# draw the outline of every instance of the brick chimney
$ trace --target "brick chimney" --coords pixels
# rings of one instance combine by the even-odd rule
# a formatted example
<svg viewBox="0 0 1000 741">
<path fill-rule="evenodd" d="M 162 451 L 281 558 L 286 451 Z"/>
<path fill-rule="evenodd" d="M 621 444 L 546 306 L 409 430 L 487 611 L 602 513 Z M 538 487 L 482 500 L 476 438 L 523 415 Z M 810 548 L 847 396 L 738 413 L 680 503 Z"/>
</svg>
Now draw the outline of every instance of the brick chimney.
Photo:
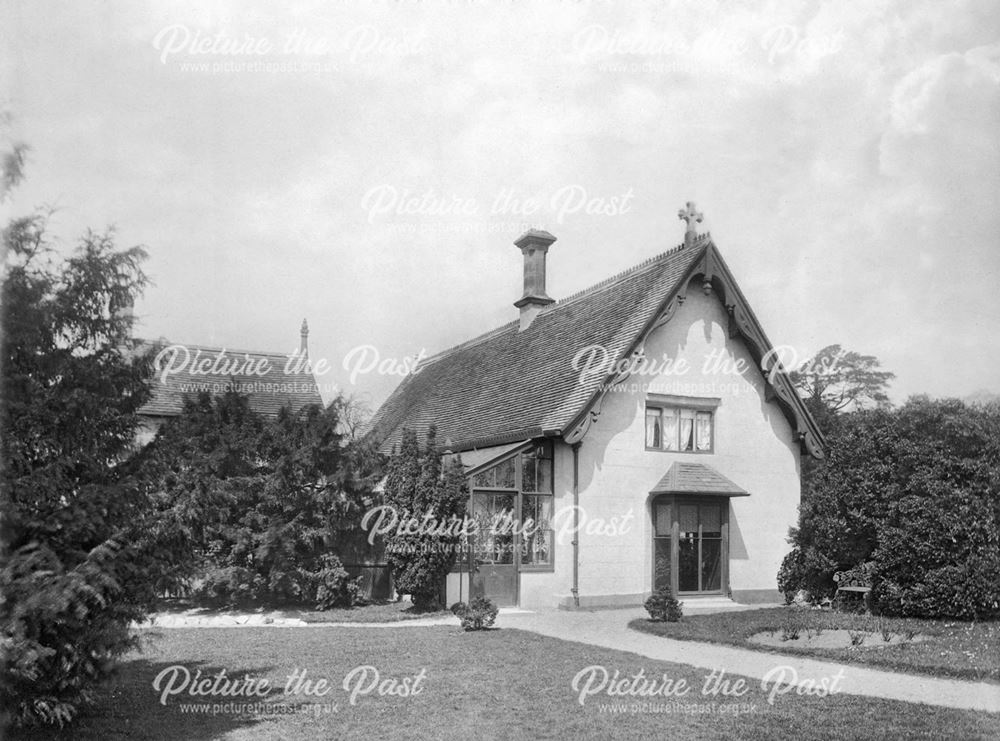
<svg viewBox="0 0 1000 741">
<path fill-rule="evenodd" d="M 556 241 L 556 237 L 545 231 L 532 229 L 520 236 L 514 243 L 522 252 L 524 268 L 524 293 L 518 301 L 514 302 L 514 306 L 520 309 L 520 331 L 527 329 L 538 314 L 545 307 L 555 301 L 546 294 L 546 255 L 550 245 Z"/>
<path fill-rule="evenodd" d="M 299 357 L 308 357 L 308 337 L 309 331 L 306 319 L 303 319 L 300 331 L 300 346 Z"/>
</svg>

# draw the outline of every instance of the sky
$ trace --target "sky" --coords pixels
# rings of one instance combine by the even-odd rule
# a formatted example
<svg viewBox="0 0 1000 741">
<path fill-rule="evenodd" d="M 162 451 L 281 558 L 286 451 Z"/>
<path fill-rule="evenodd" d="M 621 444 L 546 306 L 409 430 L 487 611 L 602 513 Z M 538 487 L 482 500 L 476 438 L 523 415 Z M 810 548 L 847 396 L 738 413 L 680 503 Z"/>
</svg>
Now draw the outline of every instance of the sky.
<svg viewBox="0 0 1000 741">
<path fill-rule="evenodd" d="M 993 0 L 826 2 L 492 2 L 290 3 L 60 2 L 5 0 L 0 37 L 0 99 L 9 115 L 1 143 L 30 145 L 25 180 L 5 207 L 17 214 L 52 205 L 51 237 L 67 252 L 86 230 L 115 226 L 118 246 L 145 245 L 152 284 L 136 307 L 138 335 L 197 345 L 293 352 L 302 319 L 308 318 L 310 356 L 327 362 L 318 380 L 326 399 L 341 391 L 378 405 L 401 379 L 406 357 L 427 356 L 515 319 L 522 286 L 521 255 L 512 242 L 527 228 L 543 228 L 558 237 L 548 256 L 548 293 L 558 300 L 682 242 L 678 208 L 693 200 L 772 341 L 803 359 L 830 343 L 877 357 L 896 377 L 889 394 L 897 403 L 913 393 L 962 397 L 982 389 L 1000 392 L 1000 248 L 1000 5 Z"/>
</svg>

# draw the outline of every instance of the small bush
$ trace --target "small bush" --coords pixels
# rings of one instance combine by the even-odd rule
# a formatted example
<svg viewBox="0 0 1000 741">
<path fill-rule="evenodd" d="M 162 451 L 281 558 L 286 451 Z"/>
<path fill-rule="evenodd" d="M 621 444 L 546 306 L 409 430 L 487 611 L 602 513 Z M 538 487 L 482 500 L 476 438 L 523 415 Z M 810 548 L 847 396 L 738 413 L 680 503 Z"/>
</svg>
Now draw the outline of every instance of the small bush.
<svg viewBox="0 0 1000 741">
<path fill-rule="evenodd" d="M 886 643 L 890 642 L 895 633 L 890 622 L 880 616 L 875 623 L 877 632 L 879 632 L 882 638 Z"/>
<path fill-rule="evenodd" d="M 682 615 L 682 609 L 680 603 L 673 597 L 672 592 L 669 587 L 664 587 L 654 593 L 645 601 L 644 606 L 653 621 L 660 621 L 677 622 Z"/>
<path fill-rule="evenodd" d="M 318 610 L 352 607 L 359 602 L 361 576 L 352 580 L 338 557 L 332 554 L 323 554 L 315 571 L 300 568 L 283 571 L 274 570 L 267 576 L 253 569 L 239 566 L 210 566 L 202 574 L 192 596 L 197 603 L 215 607 L 244 607 L 264 605 L 312 605 Z"/>
<path fill-rule="evenodd" d="M 863 630 L 849 630 L 848 632 L 852 647 L 859 647 L 863 645 L 868 635 L 867 631 Z"/>
<path fill-rule="evenodd" d="M 484 630 L 492 627 L 498 613 L 498 607 L 487 597 L 475 597 L 469 604 L 458 602 L 452 606 L 451 610 L 461 621 L 462 627 L 467 631 Z"/>
<path fill-rule="evenodd" d="M 782 641 L 797 640 L 799 639 L 801 633 L 802 627 L 798 620 L 793 616 L 787 616 L 781 627 L 781 635 L 780 637 Z"/>
<path fill-rule="evenodd" d="M 837 565 L 821 554 L 813 550 L 805 552 L 798 548 L 794 548 L 783 559 L 777 578 L 779 590 L 783 593 L 786 605 L 802 601 L 812 604 L 819 604 L 832 596 L 836 588 L 832 578 Z"/>
<path fill-rule="evenodd" d="M 251 604 L 264 589 L 264 581 L 263 577 L 246 568 L 234 566 L 211 566 L 204 570 L 192 592 L 192 597 L 197 603 L 212 606 L 239 606 Z"/>
<path fill-rule="evenodd" d="M 359 594 L 361 587 L 361 577 L 350 579 L 339 558 L 331 554 L 324 554 L 321 558 L 321 570 L 315 575 L 316 585 L 315 599 L 317 610 L 328 610 L 334 608 L 348 608 L 354 606 L 359 600 Z"/>
</svg>

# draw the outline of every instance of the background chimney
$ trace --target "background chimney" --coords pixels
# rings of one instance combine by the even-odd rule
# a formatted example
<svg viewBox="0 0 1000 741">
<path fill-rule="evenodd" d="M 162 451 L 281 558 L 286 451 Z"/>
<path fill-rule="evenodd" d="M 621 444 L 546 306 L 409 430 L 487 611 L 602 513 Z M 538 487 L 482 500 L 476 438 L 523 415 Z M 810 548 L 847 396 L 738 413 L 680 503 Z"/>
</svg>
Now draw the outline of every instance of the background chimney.
<svg viewBox="0 0 1000 741">
<path fill-rule="evenodd" d="M 300 348 L 299 357 L 308 357 L 308 337 L 309 331 L 306 319 L 304 317 L 300 331 Z"/>
<path fill-rule="evenodd" d="M 544 307 L 555 301 L 546 294 L 546 255 L 550 245 L 556 241 L 556 237 L 545 231 L 532 229 L 526 232 L 513 243 L 522 250 L 524 269 L 524 293 L 518 301 L 514 302 L 514 306 L 520 309 L 520 331 L 524 331 Z"/>
</svg>

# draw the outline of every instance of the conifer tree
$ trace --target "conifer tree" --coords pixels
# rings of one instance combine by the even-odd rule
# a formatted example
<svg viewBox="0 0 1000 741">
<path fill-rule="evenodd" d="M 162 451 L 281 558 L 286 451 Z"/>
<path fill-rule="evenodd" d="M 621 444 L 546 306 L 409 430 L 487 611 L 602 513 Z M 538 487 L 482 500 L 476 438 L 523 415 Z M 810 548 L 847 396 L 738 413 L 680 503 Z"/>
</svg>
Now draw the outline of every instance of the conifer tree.
<svg viewBox="0 0 1000 741">
<path fill-rule="evenodd" d="M 436 429 L 431 425 L 422 452 L 414 431 L 404 430 L 399 451 L 391 457 L 385 487 L 385 503 L 393 507 L 401 522 L 411 519 L 416 523 L 428 523 L 432 526 L 416 534 L 396 533 L 389 535 L 387 546 L 388 558 L 397 592 L 410 595 L 415 607 L 420 610 L 431 610 L 443 607 L 442 590 L 444 580 L 454 563 L 461 543 L 455 525 L 465 516 L 468 494 L 467 482 L 460 459 L 453 460 L 446 465 L 442 465 L 442 455 L 436 448 Z"/>
</svg>

